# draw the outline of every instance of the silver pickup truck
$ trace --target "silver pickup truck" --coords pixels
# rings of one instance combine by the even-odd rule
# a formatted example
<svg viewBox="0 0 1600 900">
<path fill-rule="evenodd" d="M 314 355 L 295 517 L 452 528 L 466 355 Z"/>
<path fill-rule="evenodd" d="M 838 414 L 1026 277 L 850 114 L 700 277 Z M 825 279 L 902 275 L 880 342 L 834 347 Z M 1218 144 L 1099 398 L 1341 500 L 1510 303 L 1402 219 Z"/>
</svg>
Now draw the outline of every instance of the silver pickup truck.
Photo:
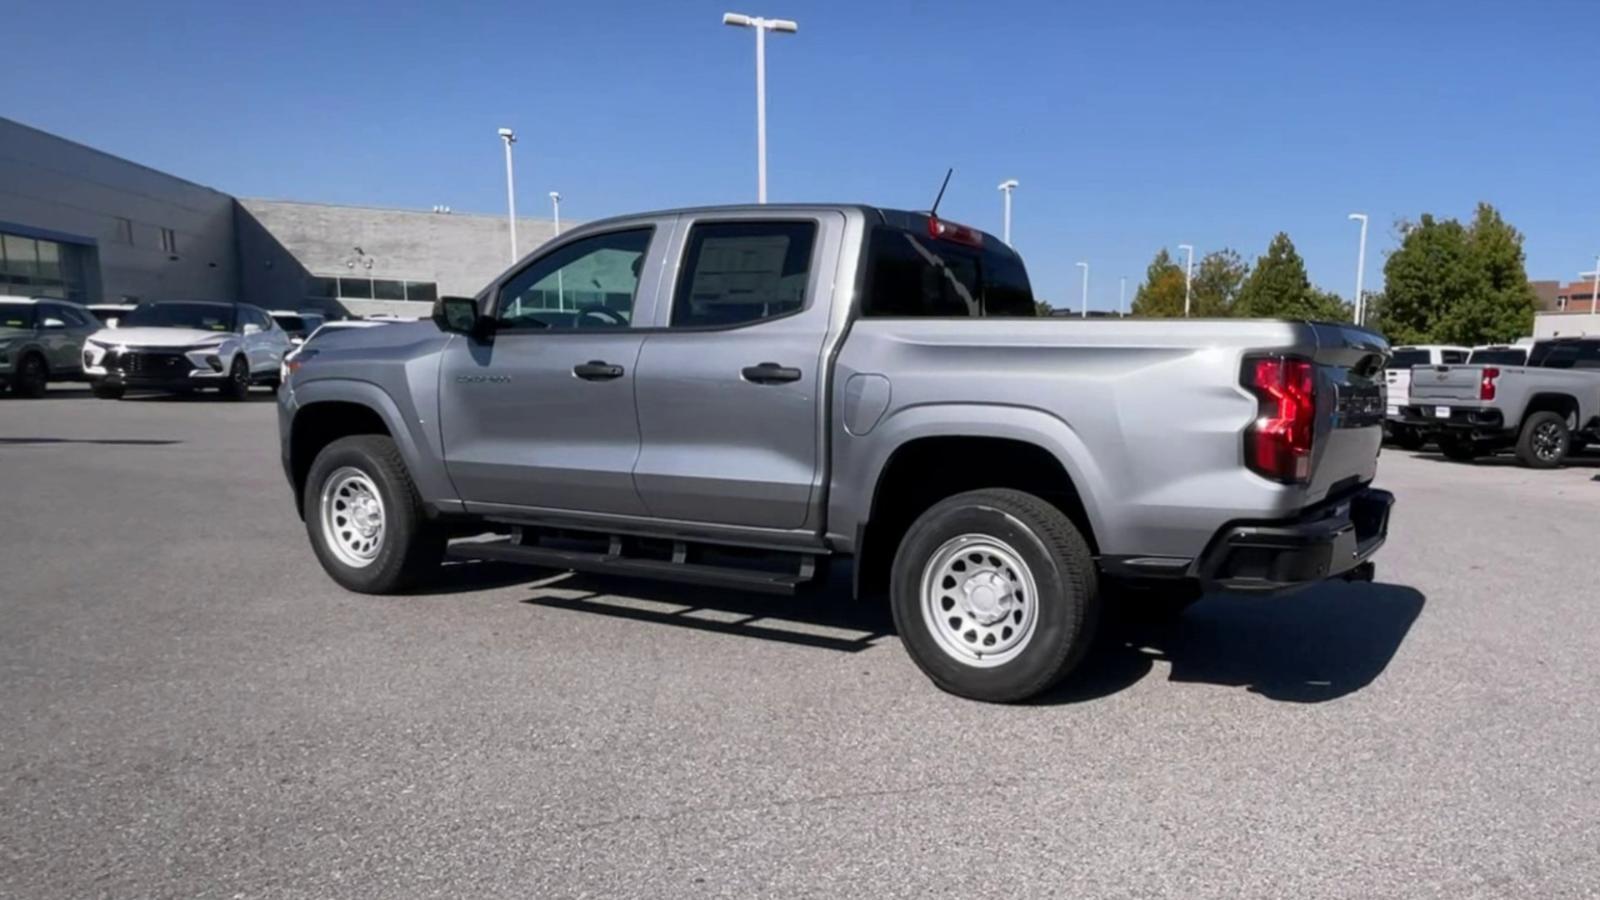
<svg viewBox="0 0 1600 900">
<path fill-rule="evenodd" d="M 1012 702 L 1040 692 L 1072 670 L 1090 644 L 1103 596 L 1177 607 L 1209 587 L 1274 591 L 1333 577 L 1371 578 L 1370 556 L 1384 542 L 1392 496 L 1373 487 L 1384 410 L 1380 377 L 1388 346 L 1377 334 L 1347 326 L 1284 321 L 1084 321 L 1035 317 L 1035 300 L 1019 256 L 992 235 L 924 214 L 848 205 L 768 205 L 655 212 L 591 223 L 540 247 L 473 298 L 440 298 L 433 321 L 327 334 L 293 358 L 279 402 L 283 463 L 317 558 L 336 582 L 357 592 L 400 592 L 435 572 L 451 537 L 497 530 L 500 539 L 455 540 L 451 555 L 787 594 L 817 582 L 828 565 L 850 559 L 858 594 L 889 597 L 897 629 L 913 660 L 942 688 L 971 698 Z"/>
<path fill-rule="evenodd" d="M 1413 369 L 1409 405 L 1400 408 L 1400 421 L 1417 432 L 1435 436 L 1443 453 L 1449 458 L 1463 461 L 1513 448 L 1522 464 L 1536 468 L 1558 467 L 1570 453 L 1600 439 L 1600 338 L 1561 338 L 1535 342 L 1528 354 L 1527 366 L 1486 365 L 1418 366 Z"/>
</svg>

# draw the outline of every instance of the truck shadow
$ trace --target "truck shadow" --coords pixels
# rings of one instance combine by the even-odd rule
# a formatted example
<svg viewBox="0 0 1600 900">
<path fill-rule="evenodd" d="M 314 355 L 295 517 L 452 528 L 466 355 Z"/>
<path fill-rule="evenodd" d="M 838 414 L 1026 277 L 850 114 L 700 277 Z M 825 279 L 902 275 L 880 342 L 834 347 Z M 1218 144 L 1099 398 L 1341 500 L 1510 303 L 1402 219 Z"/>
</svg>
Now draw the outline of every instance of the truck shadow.
<svg viewBox="0 0 1600 900">
<path fill-rule="evenodd" d="M 1413 588 L 1391 584 L 1365 584 L 1330 581 L 1284 597 L 1210 594 L 1170 623 L 1141 620 L 1134 608 L 1108 609 L 1095 647 L 1076 674 L 1032 703 L 1047 705 L 1091 701 L 1125 690 L 1155 672 L 1158 661 L 1169 665 L 1169 681 L 1241 687 L 1270 699 L 1301 703 L 1326 702 L 1363 689 L 1387 667 L 1425 605 L 1425 596 Z M 533 570 L 545 575 L 521 602 L 533 606 L 849 653 L 861 652 L 897 635 L 887 603 L 859 602 L 851 596 L 848 566 L 836 570 L 826 585 L 798 597 L 780 597 L 606 576 Z M 528 569 L 486 564 L 472 580 L 498 583 Z"/>
<path fill-rule="evenodd" d="M 857 602 L 851 595 L 848 570 L 830 577 L 826 585 L 797 597 L 772 596 L 688 585 L 669 584 L 618 577 L 572 573 L 544 580 L 523 603 L 541 607 L 599 615 L 684 629 L 751 638 L 848 653 L 864 651 L 895 631 L 887 604 Z"/>
<path fill-rule="evenodd" d="M 1223 594 L 1207 596 L 1174 621 L 1158 623 L 1136 619 L 1136 609 L 1109 610 L 1096 648 L 1074 676 L 1034 702 L 1044 704 L 1075 703 L 1102 698 L 1131 686 L 1151 673 L 1159 661 L 1170 665 L 1169 681 L 1240 687 L 1274 700 L 1302 703 L 1326 702 L 1365 688 L 1387 667 L 1425 605 L 1425 596 L 1413 588 L 1391 584 L 1355 584 L 1330 581 L 1281 598 Z"/>
</svg>

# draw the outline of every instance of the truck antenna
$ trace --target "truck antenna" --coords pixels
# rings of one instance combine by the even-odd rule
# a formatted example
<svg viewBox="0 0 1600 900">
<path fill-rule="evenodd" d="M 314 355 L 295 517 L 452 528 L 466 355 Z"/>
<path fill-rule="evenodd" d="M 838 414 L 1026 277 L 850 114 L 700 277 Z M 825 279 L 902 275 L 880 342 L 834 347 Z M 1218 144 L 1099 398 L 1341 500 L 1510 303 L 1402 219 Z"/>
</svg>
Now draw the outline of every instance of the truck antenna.
<svg viewBox="0 0 1600 900">
<path fill-rule="evenodd" d="M 947 171 L 935 200 L 929 212 L 929 218 L 937 218 L 937 210 L 953 173 L 953 167 L 946 170 Z"/>
</svg>

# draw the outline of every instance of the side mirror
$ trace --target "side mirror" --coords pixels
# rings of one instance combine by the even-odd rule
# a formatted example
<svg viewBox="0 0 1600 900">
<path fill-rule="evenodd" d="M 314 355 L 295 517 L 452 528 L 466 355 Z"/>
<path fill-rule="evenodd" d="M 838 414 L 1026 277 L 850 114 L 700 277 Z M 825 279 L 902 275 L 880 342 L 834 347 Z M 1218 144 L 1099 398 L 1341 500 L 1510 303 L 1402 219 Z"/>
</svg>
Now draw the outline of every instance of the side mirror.
<svg viewBox="0 0 1600 900">
<path fill-rule="evenodd" d="M 434 321 L 441 330 L 481 338 L 487 335 L 491 321 L 479 314 L 477 303 L 474 298 L 453 296 L 442 296 L 435 303 L 432 316 Z"/>
<path fill-rule="evenodd" d="M 291 336 L 289 340 L 291 346 L 298 347 L 304 344 L 306 338 L 298 336 Z"/>
<path fill-rule="evenodd" d="M 243 333 L 245 336 L 249 336 L 261 333 L 263 329 L 260 325 L 253 323 L 245 323 L 243 329 Z"/>
<path fill-rule="evenodd" d="M 49 330 L 56 330 L 63 329 L 67 326 L 64 321 L 58 318 L 45 318 L 42 322 L 42 328 Z"/>
<path fill-rule="evenodd" d="M 109 317 L 105 322 L 106 327 L 110 329 L 114 329 L 118 327 L 119 318 L 113 317 Z"/>
</svg>

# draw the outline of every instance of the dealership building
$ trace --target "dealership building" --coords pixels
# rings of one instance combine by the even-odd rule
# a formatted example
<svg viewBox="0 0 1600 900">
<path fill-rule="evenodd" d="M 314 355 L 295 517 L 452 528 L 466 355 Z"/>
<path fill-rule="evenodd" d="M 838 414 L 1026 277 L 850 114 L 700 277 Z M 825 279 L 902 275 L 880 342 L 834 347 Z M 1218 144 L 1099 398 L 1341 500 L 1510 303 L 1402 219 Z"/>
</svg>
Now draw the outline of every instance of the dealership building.
<svg viewBox="0 0 1600 900">
<path fill-rule="evenodd" d="M 331 314 L 423 316 L 439 294 L 473 295 L 507 266 L 510 239 L 506 217 L 435 211 L 413 211 L 238 198 L 0 117 L 0 294 L 62 297 L 90 304 L 163 299 L 217 299 L 249 302 L 268 309 L 315 309 Z M 552 220 L 518 217 L 519 248 L 524 254 L 554 236 Z"/>
</svg>

